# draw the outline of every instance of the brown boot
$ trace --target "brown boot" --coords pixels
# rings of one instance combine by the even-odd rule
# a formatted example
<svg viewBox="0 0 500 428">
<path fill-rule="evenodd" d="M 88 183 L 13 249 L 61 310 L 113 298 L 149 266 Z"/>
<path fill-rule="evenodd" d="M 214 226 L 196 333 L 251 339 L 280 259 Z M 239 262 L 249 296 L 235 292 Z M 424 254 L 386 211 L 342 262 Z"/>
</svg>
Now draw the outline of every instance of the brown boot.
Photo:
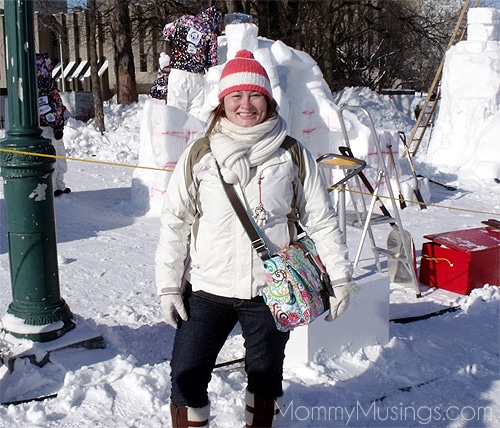
<svg viewBox="0 0 500 428">
<path fill-rule="evenodd" d="M 209 419 L 210 409 L 209 405 L 202 408 L 193 408 L 185 406 L 177 406 L 170 402 L 171 417 L 172 421 L 172 428 L 184 428 L 205 427 L 209 427 Z"/>
<path fill-rule="evenodd" d="M 269 398 L 254 394 L 246 390 L 245 395 L 246 409 L 245 413 L 246 425 L 247 428 L 273 428 L 276 416 L 279 412 L 279 406 L 277 405 L 276 398 Z"/>
</svg>

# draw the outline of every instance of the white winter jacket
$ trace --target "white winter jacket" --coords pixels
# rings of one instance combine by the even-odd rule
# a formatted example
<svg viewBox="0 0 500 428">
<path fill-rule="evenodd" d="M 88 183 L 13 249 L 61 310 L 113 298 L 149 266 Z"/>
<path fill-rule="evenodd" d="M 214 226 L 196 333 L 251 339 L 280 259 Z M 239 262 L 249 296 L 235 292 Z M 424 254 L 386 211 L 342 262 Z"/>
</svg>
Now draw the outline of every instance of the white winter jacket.
<svg viewBox="0 0 500 428">
<path fill-rule="evenodd" d="M 223 188 L 207 138 L 203 138 L 191 144 L 180 157 L 169 182 L 161 215 L 161 225 L 159 243 L 156 253 L 156 282 L 159 295 L 180 292 L 185 260 L 189 250 L 190 263 L 186 270 L 186 279 L 191 283 L 193 291 L 201 290 L 219 296 L 247 299 L 257 296 L 266 284 L 265 273 L 262 262 L 253 247 Z M 329 195 L 314 158 L 304 147 L 288 136 L 281 147 L 265 162 L 252 170 L 252 178 L 246 187 L 236 186 L 237 193 L 252 215 L 254 209 L 259 203 L 259 177 L 261 177 L 260 189 L 263 206 L 269 214 L 268 223 L 259 229 L 271 253 L 290 244 L 296 237 L 294 206 L 298 211 L 300 221 L 316 244 L 317 250 L 329 273 L 333 286 L 351 282 L 352 269 Z"/>
</svg>

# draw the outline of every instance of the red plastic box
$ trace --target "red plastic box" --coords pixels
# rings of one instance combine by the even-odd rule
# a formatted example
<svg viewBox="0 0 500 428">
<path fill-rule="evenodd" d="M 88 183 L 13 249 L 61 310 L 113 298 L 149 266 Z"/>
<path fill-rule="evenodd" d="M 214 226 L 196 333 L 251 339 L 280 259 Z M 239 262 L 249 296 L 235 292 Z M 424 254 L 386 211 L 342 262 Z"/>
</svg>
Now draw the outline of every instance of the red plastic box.
<svg viewBox="0 0 500 428">
<path fill-rule="evenodd" d="M 500 285 L 500 230 L 486 227 L 423 236 L 433 242 L 423 243 L 419 279 L 424 284 L 466 295 L 470 293 L 472 289 L 481 287 L 486 284 L 495 285 Z"/>
</svg>

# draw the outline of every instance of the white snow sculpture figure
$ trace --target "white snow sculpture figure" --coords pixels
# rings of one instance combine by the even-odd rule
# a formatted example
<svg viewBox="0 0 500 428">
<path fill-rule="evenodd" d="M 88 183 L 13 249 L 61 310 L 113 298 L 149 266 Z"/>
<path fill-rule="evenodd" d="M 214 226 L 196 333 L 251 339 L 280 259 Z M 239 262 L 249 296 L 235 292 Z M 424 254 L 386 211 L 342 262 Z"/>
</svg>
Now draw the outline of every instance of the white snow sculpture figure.
<svg viewBox="0 0 500 428">
<path fill-rule="evenodd" d="M 492 141 L 491 137 L 498 128 L 496 123 L 500 109 L 500 42 L 491 40 L 492 35 L 497 36 L 499 27 L 498 18 L 500 10 L 489 8 L 476 8 L 470 10 L 468 16 L 469 22 L 472 14 L 475 30 L 468 33 L 471 39 L 457 43 L 446 54 L 441 85 L 442 96 L 438 115 L 428 148 L 427 154 L 421 155 L 426 162 L 434 165 L 444 172 L 453 173 L 464 172 L 465 177 L 468 173 L 475 173 L 484 178 L 496 178 L 500 173 L 500 157 L 498 147 L 498 132 Z M 480 31 L 481 22 L 488 28 Z M 490 26 L 496 26 L 496 31 L 491 30 Z"/>
<path fill-rule="evenodd" d="M 158 168 L 159 170 L 139 168 L 134 169 L 131 194 L 132 202 L 139 212 L 160 215 L 164 194 L 167 188 L 171 173 L 180 155 L 188 144 L 195 139 L 203 136 L 204 124 L 190 114 L 171 106 L 166 105 L 163 100 L 147 99 L 144 105 L 140 133 L 139 161 L 137 165 L 152 168 Z"/>
</svg>

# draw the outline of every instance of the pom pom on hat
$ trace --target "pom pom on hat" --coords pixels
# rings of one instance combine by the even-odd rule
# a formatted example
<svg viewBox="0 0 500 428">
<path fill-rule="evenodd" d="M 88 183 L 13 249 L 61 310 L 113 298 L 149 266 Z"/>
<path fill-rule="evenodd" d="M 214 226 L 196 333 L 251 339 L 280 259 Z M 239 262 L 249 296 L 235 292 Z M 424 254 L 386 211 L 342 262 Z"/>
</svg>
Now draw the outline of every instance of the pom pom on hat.
<svg viewBox="0 0 500 428">
<path fill-rule="evenodd" d="M 236 57 L 228 61 L 224 67 L 219 84 L 219 93 L 218 97 L 219 101 L 232 92 L 245 90 L 261 92 L 271 100 L 273 99 L 271 86 L 268 74 L 262 65 L 256 60 L 251 52 L 247 50 L 241 50 L 236 53 Z"/>
<path fill-rule="evenodd" d="M 166 52 L 161 52 L 160 54 L 159 61 L 160 69 L 162 69 L 170 65 L 170 56 L 165 53 Z"/>
</svg>

